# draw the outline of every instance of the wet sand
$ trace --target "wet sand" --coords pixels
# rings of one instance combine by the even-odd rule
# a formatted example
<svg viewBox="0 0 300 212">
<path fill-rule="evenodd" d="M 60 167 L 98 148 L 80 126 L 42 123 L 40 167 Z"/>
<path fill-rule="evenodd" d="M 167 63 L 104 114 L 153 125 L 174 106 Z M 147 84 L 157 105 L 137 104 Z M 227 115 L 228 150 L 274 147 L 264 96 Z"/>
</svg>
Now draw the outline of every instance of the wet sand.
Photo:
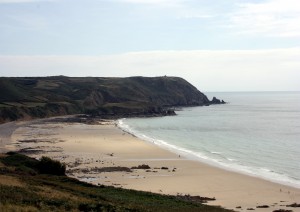
<svg viewBox="0 0 300 212">
<path fill-rule="evenodd" d="M 179 156 L 176 154 L 160 148 L 154 144 L 143 141 L 123 131 L 116 126 L 114 121 L 102 121 L 97 124 L 90 125 L 86 124 L 37 121 L 32 121 L 13 129 L 10 140 L 11 144 L 7 146 L 0 144 L 4 148 L 9 147 L 10 150 L 18 150 L 34 157 L 48 156 L 66 163 L 68 168 L 68 175 L 96 185 L 104 184 L 119 187 L 173 195 L 182 194 L 196 195 L 217 198 L 207 204 L 217 205 L 238 211 L 245 211 L 252 208 L 256 211 L 271 211 L 278 209 L 300 211 L 300 208 L 291 208 L 285 206 L 296 202 L 300 204 L 300 189 L 290 187 L 274 183 L 261 179 L 225 170 Z M 151 169 L 130 169 L 144 164 L 148 165 Z M 256 208 L 262 205 L 268 205 L 270 208 Z"/>
<path fill-rule="evenodd" d="M 21 125 L 16 123 L 17 122 L 8 122 L 10 123 L 1 124 L 0 127 L 0 153 L 7 152 L 9 149 L 10 151 L 10 145 L 13 148 L 14 148 L 11 144 L 12 142 L 11 137 L 14 131 Z"/>
</svg>

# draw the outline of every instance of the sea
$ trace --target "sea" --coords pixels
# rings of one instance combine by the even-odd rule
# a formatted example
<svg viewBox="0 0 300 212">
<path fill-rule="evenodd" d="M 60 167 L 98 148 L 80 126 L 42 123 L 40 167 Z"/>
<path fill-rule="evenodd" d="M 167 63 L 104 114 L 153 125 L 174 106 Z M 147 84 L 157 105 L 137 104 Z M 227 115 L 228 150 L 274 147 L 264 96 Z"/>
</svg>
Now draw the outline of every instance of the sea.
<svg viewBox="0 0 300 212">
<path fill-rule="evenodd" d="M 175 116 L 144 118 L 128 118 L 118 120 L 118 126 L 124 130 L 142 139 L 146 142 L 150 142 L 176 153 L 186 158 L 202 162 L 228 170 L 265 179 L 274 182 L 298 188 L 300 188 L 300 92 L 223 92 L 211 93 L 206 93 L 210 100 L 214 96 L 227 102 L 227 104 L 196 107 L 190 107 L 178 108 Z"/>
</svg>

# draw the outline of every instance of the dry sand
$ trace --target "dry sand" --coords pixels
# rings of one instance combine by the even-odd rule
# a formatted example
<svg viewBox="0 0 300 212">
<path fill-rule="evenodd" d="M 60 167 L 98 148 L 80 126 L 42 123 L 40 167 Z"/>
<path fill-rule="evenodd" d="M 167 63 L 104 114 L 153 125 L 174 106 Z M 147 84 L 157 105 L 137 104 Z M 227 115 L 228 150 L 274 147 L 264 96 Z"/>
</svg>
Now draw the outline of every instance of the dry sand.
<svg viewBox="0 0 300 212">
<path fill-rule="evenodd" d="M 66 163 L 68 167 L 68 175 L 96 185 L 101 184 L 166 194 L 183 194 L 198 195 L 208 197 L 215 197 L 217 201 L 212 201 L 208 204 L 220 206 L 238 211 L 246 211 L 249 207 L 258 211 L 272 211 L 279 208 L 287 210 L 300 211 L 300 208 L 291 208 L 285 206 L 296 202 L 300 204 L 300 189 L 290 187 L 270 182 L 262 179 L 256 178 L 225 170 L 181 157 L 176 154 L 160 148 L 154 144 L 142 141 L 118 128 L 113 121 L 102 122 L 97 125 L 91 125 L 75 123 L 66 123 L 38 121 L 32 121 L 15 128 L 11 136 L 11 142 L 9 149 L 21 150 L 34 157 L 48 156 Z M 152 169 L 137 169 L 127 173 L 125 168 L 116 168 L 121 171 L 103 172 L 103 166 L 110 170 L 114 167 L 130 167 L 137 166 L 144 164 L 149 165 Z M 268 204 L 269 208 L 260 209 L 255 207 Z M 164 167 L 169 169 L 160 169 Z"/>
</svg>

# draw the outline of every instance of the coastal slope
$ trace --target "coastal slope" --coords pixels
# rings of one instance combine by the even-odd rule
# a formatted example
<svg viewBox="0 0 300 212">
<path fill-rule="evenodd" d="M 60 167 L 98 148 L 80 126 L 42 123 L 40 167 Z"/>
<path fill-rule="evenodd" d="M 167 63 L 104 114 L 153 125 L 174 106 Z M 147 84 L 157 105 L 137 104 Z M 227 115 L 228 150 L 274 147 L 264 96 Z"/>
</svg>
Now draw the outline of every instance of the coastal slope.
<svg viewBox="0 0 300 212">
<path fill-rule="evenodd" d="M 143 211 L 200 211 L 223 212 L 230 211 L 218 207 L 208 206 L 201 203 L 206 202 L 199 197 L 196 201 L 189 197 L 165 195 L 112 187 L 113 186 L 94 186 L 66 176 L 62 174 L 58 175 L 53 172 L 45 174 L 41 171 L 40 167 L 50 170 L 55 171 L 53 164 L 59 163 L 48 158 L 44 158 L 45 163 L 40 166 L 41 161 L 19 154 L 11 153 L 7 155 L 0 155 L 0 211 L 121 211 L 130 211 L 134 212 Z"/>
<path fill-rule="evenodd" d="M 169 107 L 180 106 L 200 106 L 221 103 L 214 99 L 211 101 L 202 93 L 196 88 L 184 79 L 177 77 L 139 77 L 117 78 L 85 77 L 74 77 L 57 76 L 53 77 L 24 77 L 10 78 L 4 77 L 0 78 L 0 123 L 16 120 L 37 118 L 84 113 L 103 116 L 121 116 L 119 117 L 134 116 L 171 115 L 175 112 L 170 110 Z"/>
</svg>

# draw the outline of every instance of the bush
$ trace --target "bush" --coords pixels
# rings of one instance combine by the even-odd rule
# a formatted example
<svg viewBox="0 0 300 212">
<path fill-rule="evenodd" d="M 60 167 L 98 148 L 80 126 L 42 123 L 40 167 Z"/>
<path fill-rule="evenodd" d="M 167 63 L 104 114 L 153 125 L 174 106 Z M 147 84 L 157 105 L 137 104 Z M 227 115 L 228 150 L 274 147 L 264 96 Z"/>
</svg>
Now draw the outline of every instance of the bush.
<svg viewBox="0 0 300 212">
<path fill-rule="evenodd" d="M 87 212 L 92 211 L 116 211 L 115 207 L 110 205 L 104 205 L 100 203 L 80 203 L 78 207 L 78 210 L 81 211 Z"/>
<path fill-rule="evenodd" d="M 19 154 L 15 152 L 8 152 L 7 155 L 9 156 L 2 158 L 1 157 L 1 162 L 8 166 L 14 166 L 18 168 L 19 167 L 27 167 L 31 169 L 35 169 L 37 165 L 39 162 L 36 160 L 27 156 L 20 154 Z"/>
<path fill-rule="evenodd" d="M 63 164 L 60 162 L 52 159 L 48 157 L 44 157 L 44 155 L 39 162 L 37 168 L 38 166 L 38 171 L 42 174 L 60 175 L 59 176 L 65 175 L 66 168 L 65 164 Z"/>
</svg>

